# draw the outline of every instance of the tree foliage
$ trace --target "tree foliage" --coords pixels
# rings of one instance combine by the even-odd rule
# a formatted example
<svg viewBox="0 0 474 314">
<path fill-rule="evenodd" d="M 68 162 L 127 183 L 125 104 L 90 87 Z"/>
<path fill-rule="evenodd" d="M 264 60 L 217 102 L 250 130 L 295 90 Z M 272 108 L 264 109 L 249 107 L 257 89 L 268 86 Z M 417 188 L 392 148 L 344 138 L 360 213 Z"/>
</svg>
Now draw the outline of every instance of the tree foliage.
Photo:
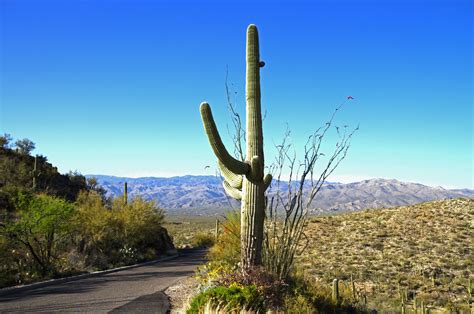
<svg viewBox="0 0 474 314">
<path fill-rule="evenodd" d="M 161 226 L 164 218 L 164 212 L 158 207 L 154 201 L 146 201 L 141 198 L 135 198 L 126 205 L 121 198 L 114 199 L 111 208 L 105 206 L 99 193 L 95 191 L 85 191 L 80 193 L 76 203 L 77 213 L 75 222 L 76 234 L 78 234 L 80 252 L 87 256 L 87 263 L 95 265 L 100 268 L 105 268 L 112 264 L 129 263 L 152 258 L 158 254 L 171 248 L 165 245 L 170 242 L 165 231 Z"/>
<path fill-rule="evenodd" d="M 12 140 L 12 136 L 10 134 L 6 133 L 3 134 L 5 135 L 0 136 L 0 149 L 4 149 L 9 148 L 10 144 Z"/>
<path fill-rule="evenodd" d="M 15 143 L 16 148 L 19 153 L 25 155 L 29 155 L 35 148 L 35 143 L 30 140 L 26 138 L 23 139 L 19 140 L 18 139 Z"/>
<path fill-rule="evenodd" d="M 36 195 L 28 193 L 18 193 L 14 202 L 17 208 L 16 219 L 8 219 L 4 224 L 2 230 L 2 234 L 14 244 L 18 245 L 19 248 L 27 252 L 27 256 L 31 256 L 34 261 L 32 270 L 38 272 L 41 276 L 45 276 L 49 273 L 53 273 L 57 270 L 56 265 L 60 254 L 67 245 L 69 233 L 69 223 L 73 214 L 73 205 L 62 199 L 50 196 L 44 194 Z"/>
</svg>

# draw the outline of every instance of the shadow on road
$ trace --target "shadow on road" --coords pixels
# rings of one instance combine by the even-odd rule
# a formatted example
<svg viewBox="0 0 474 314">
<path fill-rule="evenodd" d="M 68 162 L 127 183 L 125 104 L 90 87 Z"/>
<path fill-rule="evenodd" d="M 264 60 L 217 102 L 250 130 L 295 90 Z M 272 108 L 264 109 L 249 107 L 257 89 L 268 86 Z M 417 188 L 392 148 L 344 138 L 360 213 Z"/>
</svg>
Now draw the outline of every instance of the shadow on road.
<svg viewBox="0 0 474 314">
<path fill-rule="evenodd" d="M 164 306 L 168 306 L 168 299 L 164 300 L 162 291 L 180 278 L 193 275 L 195 266 L 206 262 L 206 250 L 186 250 L 180 252 L 180 256 L 174 259 L 138 267 L 57 284 L 0 296 L 0 312 L 48 312 L 59 311 L 63 312 L 80 311 L 88 311 L 92 309 L 114 308 L 118 304 L 123 304 L 114 310 L 118 312 L 130 311 L 132 307 L 146 311 L 160 309 Z M 133 287 L 146 287 L 152 294 L 141 295 L 135 292 Z"/>
</svg>

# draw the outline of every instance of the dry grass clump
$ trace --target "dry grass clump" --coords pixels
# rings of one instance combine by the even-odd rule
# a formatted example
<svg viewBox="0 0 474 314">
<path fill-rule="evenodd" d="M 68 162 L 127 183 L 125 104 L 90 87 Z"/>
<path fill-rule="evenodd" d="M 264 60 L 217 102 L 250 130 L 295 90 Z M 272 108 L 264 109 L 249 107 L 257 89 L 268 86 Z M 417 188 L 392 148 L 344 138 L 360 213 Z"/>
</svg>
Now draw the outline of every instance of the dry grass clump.
<svg viewBox="0 0 474 314">
<path fill-rule="evenodd" d="M 400 310 L 401 296 L 410 303 L 415 298 L 426 305 L 446 308 L 467 310 L 469 300 L 468 287 L 468 278 L 474 274 L 474 255 L 473 250 L 474 228 L 474 199 L 457 199 L 429 202 L 415 205 L 379 210 L 367 210 L 362 212 L 315 218 L 308 223 L 307 234 L 310 244 L 298 258 L 298 262 L 305 268 L 305 275 L 328 284 L 335 278 L 348 281 L 353 274 L 356 288 L 361 295 L 366 295 L 369 307 L 392 311 Z"/>
</svg>

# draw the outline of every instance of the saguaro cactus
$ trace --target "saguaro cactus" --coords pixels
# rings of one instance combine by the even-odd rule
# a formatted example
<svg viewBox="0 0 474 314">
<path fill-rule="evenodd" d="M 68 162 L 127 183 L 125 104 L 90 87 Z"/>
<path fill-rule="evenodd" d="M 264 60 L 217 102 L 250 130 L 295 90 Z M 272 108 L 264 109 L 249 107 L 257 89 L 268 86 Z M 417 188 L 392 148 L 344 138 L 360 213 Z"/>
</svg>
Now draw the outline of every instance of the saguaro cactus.
<svg viewBox="0 0 474 314">
<path fill-rule="evenodd" d="M 37 182 L 42 172 L 38 171 L 38 156 L 35 156 L 34 159 L 34 167 L 32 171 L 31 170 L 32 178 L 32 186 L 33 190 L 36 190 L 37 188 Z"/>
<path fill-rule="evenodd" d="M 260 84 L 260 67 L 264 67 L 264 62 L 260 61 L 258 31 L 256 25 L 249 25 L 247 32 L 246 65 L 246 158 L 245 162 L 233 158 L 228 152 L 223 144 L 214 121 L 209 104 L 205 102 L 201 103 L 200 110 L 205 130 L 212 148 L 218 160 L 218 165 L 224 178 L 223 186 L 228 195 L 241 201 L 241 257 L 242 267 L 244 271 L 250 267 L 260 265 L 263 236 L 265 201 L 265 191 L 271 183 L 272 177 L 269 173 L 264 178 L 264 163 Z"/>
<path fill-rule="evenodd" d="M 126 181 L 124 184 L 124 193 L 123 197 L 124 203 L 126 206 L 128 202 L 128 185 Z"/>
</svg>

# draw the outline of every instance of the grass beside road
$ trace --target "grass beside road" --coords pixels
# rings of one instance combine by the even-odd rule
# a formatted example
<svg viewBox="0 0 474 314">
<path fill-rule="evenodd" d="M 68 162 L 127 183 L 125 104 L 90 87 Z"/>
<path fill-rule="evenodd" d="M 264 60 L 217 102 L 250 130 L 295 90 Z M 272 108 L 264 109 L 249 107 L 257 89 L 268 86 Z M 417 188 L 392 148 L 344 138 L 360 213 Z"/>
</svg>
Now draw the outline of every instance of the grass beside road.
<svg viewBox="0 0 474 314">
<path fill-rule="evenodd" d="M 198 246 L 199 237 L 207 237 L 212 238 L 214 237 L 215 223 L 216 217 L 212 216 L 202 216 L 180 215 L 166 215 L 164 226 L 172 237 L 176 248 L 193 247 Z"/>
</svg>

